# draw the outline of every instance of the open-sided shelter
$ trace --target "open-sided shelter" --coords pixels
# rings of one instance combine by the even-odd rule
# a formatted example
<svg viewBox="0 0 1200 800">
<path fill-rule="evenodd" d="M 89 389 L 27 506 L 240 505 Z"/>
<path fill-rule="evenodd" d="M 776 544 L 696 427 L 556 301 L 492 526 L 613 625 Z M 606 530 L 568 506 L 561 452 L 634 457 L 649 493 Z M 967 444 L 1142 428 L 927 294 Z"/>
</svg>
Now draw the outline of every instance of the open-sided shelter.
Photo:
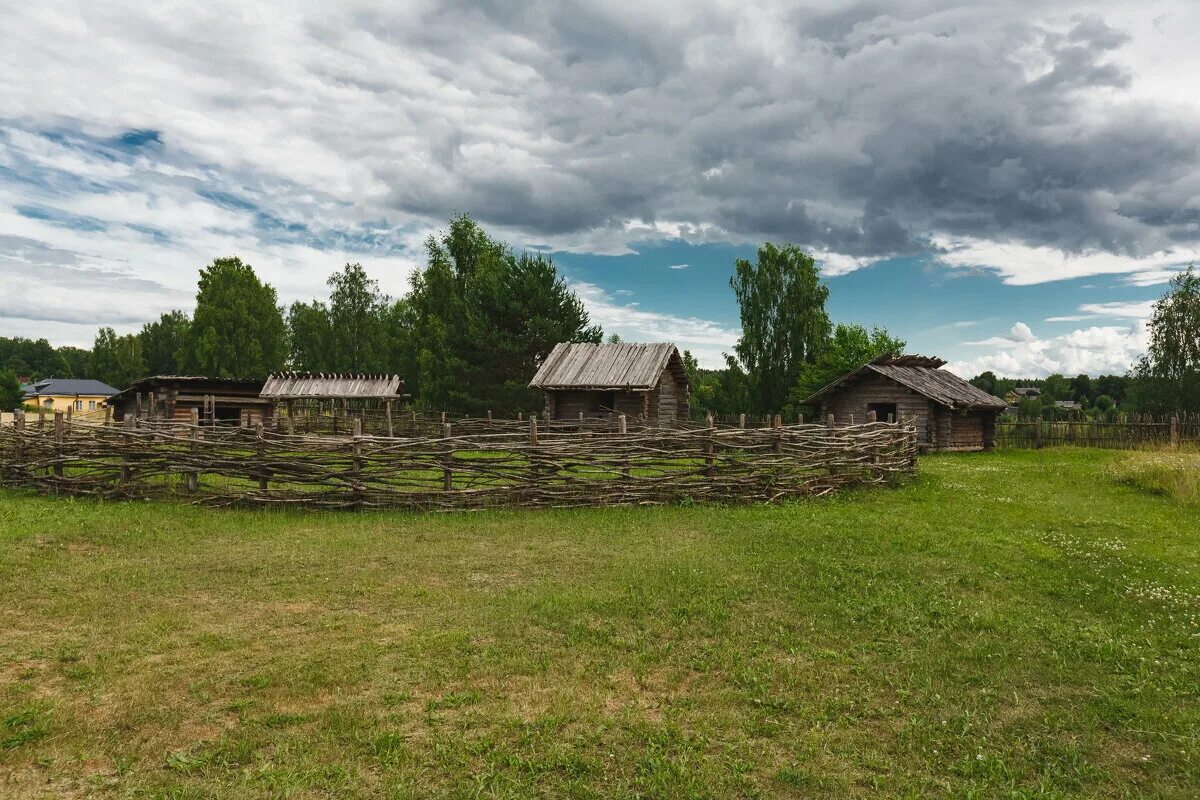
<svg viewBox="0 0 1200 800">
<path fill-rule="evenodd" d="M 190 420 L 193 408 L 197 411 L 200 422 L 207 424 L 254 424 L 268 421 L 274 410 L 274 402 L 259 396 L 263 386 L 263 380 L 245 380 L 189 376 L 160 375 L 141 379 L 108 399 L 116 420 L 121 421 L 128 415 L 159 419 L 171 419 L 183 422 Z"/>
<path fill-rule="evenodd" d="M 358 418 L 362 421 L 364 430 L 371 426 L 371 420 L 383 414 L 389 420 L 393 404 L 404 397 L 405 385 L 398 375 L 375 374 L 291 372 L 277 372 L 268 376 L 261 390 L 261 397 L 283 405 L 290 421 L 302 420 L 301 429 L 311 430 L 325 427 L 324 422 L 336 433 L 339 429 L 338 419 Z M 386 423 L 379 419 L 376 427 L 382 430 Z"/>
<path fill-rule="evenodd" d="M 581 413 L 586 417 L 600 417 L 615 413 L 642 420 L 649 425 L 669 427 L 690 417 L 690 392 L 686 369 L 678 349 L 671 343 L 561 343 L 556 345 L 528 385 L 543 390 L 545 397 L 545 412 L 548 419 L 557 420 L 578 419 Z"/>
<path fill-rule="evenodd" d="M 991 449 L 995 444 L 997 415 L 1006 407 L 1005 401 L 981 390 L 955 375 L 941 368 L 946 362 L 940 359 L 913 355 L 881 357 L 861 366 L 821 389 L 806 399 L 805 404 L 819 408 L 822 420 L 832 414 L 837 424 L 864 423 L 873 410 L 878 421 L 916 417 L 918 443 L 925 449 L 954 451 Z"/>
</svg>

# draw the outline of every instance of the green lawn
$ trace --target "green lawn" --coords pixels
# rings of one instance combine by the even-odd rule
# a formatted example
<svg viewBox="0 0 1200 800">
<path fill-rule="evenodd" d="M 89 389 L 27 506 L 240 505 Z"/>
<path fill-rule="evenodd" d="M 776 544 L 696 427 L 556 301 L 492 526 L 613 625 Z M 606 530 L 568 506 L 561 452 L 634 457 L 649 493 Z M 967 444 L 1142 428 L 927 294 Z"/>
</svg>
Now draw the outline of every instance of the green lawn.
<svg viewBox="0 0 1200 800">
<path fill-rule="evenodd" d="M 165 503 L 105 503 L 0 492 L 0 797 L 848 797 L 1197 797 L 1200 785 L 1200 511 L 1119 481 L 1113 465 L 1132 453 L 1047 450 L 922 458 L 919 477 L 904 486 L 782 506 L 661 508 L 432 516 L 207 510 Z"/>
</svg>

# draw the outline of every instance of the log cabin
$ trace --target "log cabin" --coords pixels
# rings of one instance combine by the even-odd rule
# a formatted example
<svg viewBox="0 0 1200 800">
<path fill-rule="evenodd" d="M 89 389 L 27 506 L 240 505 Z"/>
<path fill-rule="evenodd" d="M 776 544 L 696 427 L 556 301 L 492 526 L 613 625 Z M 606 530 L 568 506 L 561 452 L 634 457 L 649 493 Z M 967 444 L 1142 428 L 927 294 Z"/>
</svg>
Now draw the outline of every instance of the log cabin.
<svg viewBox="0 0 1200 800">
<path fill-rule="evenodd" d="M 182 376 L 160 375 L 141 379 L 108 399 L 116 420 L 121 422 L 128 414 L 139 417 L 184 422 L 190 420 L 192 409 L 196 410 L 200 421 L 207 424 L 252 425 L 270 420 L 276 406 L 272 400 L 260 397 L 264 381 L 215 378 L 200 376 Z"/>
<path fill-rule="evenodd" d="M 540 367 L 529 385 L 544 391 L 546 419 L 565 420 L 621 414 L 651 426 L 671 427 L 690 418 L 690 391 L 686 368 L 679 350 L 671 343 L 561 343 L 557 344 Z"/>
<path fill-rule="evenodd" d="M 873 411 L 878 421 L 916 418 L 917 443 L 923 450 L 954 451 L 990 450 L 995 447 L 997 415 L 1006 407 L 1005 401 L 981 390 L 942 368 L 946 362 L 940 359 L 914 355 L 881 357 L 861 366 L 809 396 L 804 403 L 819 410 L 821 421 L 833 416 L 835 424 L 864 423 Z"/>
</svg>

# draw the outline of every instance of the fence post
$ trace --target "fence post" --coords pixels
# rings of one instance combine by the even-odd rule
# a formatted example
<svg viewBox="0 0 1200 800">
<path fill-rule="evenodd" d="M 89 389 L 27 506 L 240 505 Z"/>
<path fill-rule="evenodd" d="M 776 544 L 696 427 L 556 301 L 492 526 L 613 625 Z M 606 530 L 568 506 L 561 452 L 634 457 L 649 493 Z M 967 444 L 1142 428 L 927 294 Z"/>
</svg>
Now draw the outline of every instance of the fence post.
<svg viewBox="0 0 1200 800">
<path fill-rule="evenodd" d="M 55 411 L 54 420 L 55 454 L 56 456 L 53 468 L 53 473 L 55 478 L 59 479 L 63 478 L 64 473 L 63 462 L 63 448 L 65 428 L 63 411 Z"/>
<path fill-rule="evenodd" d="M 831 428 L 835 426 L 835 414 L 828 414 L 826 420 L 826 425 Z"/>
<path fill-rule="evenodd" d="M 112 407 L 106 403 L 104 409 L 105 412 L 104 417 L 104 426 L 108 428 L 111 424 L 112 416 Z"/>
<path fill-rule="evenodd" d="M 46 415 L 45 406 L 40 403 L 38 405 L 38 424 L 39 430 L 45 428 L 45 419 Z"/>
<path fill-rule="evenodd" d="M 706 422 L 707 434 L 705 442 L 706 464 L 705 475 L 712 478 L 715 474 L 714 441 L 715 420 L 710 412 L 706 417 Z"/>
<path fill-rule="evenodd" d="M 446 441 L 444 445 L 443 466 L 443 491 L 451 491 L 453 487 L 453 473 L 452 469 L 453 449 L 453 445 L 448 441 L 451 436 L 451 423 L 443 423 L 442 429 L 443 439 Z M 443 420 L 446 414 L 443 411 Z"/>
<path fill-rule="evenodd" d="M 532 483 L 536 484 L 539 477 L 539 467 L 536 456 L 536 448 L 538 444 L 538 437 L 537 414 L 531 414 L 529 421 L 529 440 L 531 448 L 529 457 L 530 461 L 530 471 Z"/>
<path fill-rule="evenodd" d="M 138 419 L 143 417 L 143 397 L 141 392 L 136 393 L 135 410 L 135 415 Z"/>
<path fill-rule="evenodd" d="M 26 424 L 25 412 L 23 408 L 14 409 L 14 449 L 15 453 L 14 466 L 15 470 L 24 470 L 25 460 L 24 455 L 25 451 L 24 444 L 24 440 Z"/>
<path fill-rule="evenodd" d="M 1034 420 L 1034 449 L 1041 449 L 1042 445 L 1042 418 L 1038 415 Z"/>
<path fill-rule="evenodd" d="M 193 460 L 195 460 L 198 448 L 199 426 L 199 409 L 192 407 L 190 410 L 190 425 L 189 436 L 190 442 L 189 447 Z M 186 488 L 189 493 L 195 493 L 198 489 L 198 473 L 193 462 L 193 469 L 188 472 L 186 476 Z"/>
<path fill-rule="evenodd" d="M 489 424 L 490 425 L 493 421 L 493 417 L 492 410 L 488 409 L 490 410 L 487 410 L 487 420 Z"/>
<path fill-rule="evenodd" d="M 361 420 L 355 419 L 351 427 L 352 437 L 351 441 L 352 461 L 352 483 L 354 502 L 354 507 L 360 507 L 362 500 L 361 496 L 363 487 L 361 482 L 362 460 L 361 429 Z"/>
<path fill-rule="evenodd" d="M 1179 418 L 1177 415 L 1173 415 L 1170 420 L 1170 445 L 1172 449 L 1178 449 L 1179 445 Z"/>
<path fill-rule="evenodd" d="M 68 424 L 72 422 L 73 414 L 74 402 L 68 405 L 66 412 L 66 421 Z"/>
<path fill-rule="evenodd" d="M 263 492 L 267 491 L 269 487 L 269 478 L 270 472 L 266 465 L 266 459 L 264 429 L 263 421 L 259 421 L 255 427 L 257 443 L 257 456 L 259 463 L 260 470 L 259 485 L 259 490 Z"/>
<path fill-rule="evenodd" d="M 579 413 L 579 431 L 582 433 L 584 429 L 584 412 L 581 410 Z"/>
<path fill-rule="evenodd" d="M 805 416 L 802 412 L 798 414 L 797 423 L 799 425 L 804 425 L 805 421 Z"/>
<path fill-rule="evenodd" d="M 389 400 L 385 402 L 385 414 L 386 418 L 387 434 L 389 438 L 394 438 L 394 432 L 392 414 L 392 401 Z"/>
<path fill-rule="evenodd" d="M 746 414 L 742 412 L 739 416 L 739 428 L 743 430 L 746 426 Z"/>
<path fill-rule="evenodd" d="M 132 448 L 133 440 L 132 434 L 136 421 L 136 417 L 127 413 L 124 420 L 124 425 L 126 432 L 123 436 L 124 451 L 122 458 L 120 472 L 120 479 L 122 483 L 127 483 L 131 481 L 132 477 L 132 469 L 130 463 L 129 452 Z"/>
</svg>

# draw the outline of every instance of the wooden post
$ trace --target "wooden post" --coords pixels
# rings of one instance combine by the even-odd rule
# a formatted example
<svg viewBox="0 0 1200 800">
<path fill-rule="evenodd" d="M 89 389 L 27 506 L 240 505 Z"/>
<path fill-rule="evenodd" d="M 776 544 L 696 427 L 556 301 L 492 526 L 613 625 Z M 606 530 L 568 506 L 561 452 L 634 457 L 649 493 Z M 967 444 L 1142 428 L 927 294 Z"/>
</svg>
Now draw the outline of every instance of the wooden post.
<svg viewBox="0 0 1200 800">
<path fill-rule="evenodd" d="M 192 406 L 190 410 L 190 426 L 189 435 L 190 443 L 189 448 L 193 459 L 195 460 L 198 448 L 200 410 Z M 198 473 L 194 468 L 186 474 L 186 490 L 190 493 L 195 493 L 198 489 Z"/>
<path fill-rule="evenodd" d="M 579 413 L 579 430 L 581 433 L 584 429 L 584 412 L 581 410 Z"/>
<path fill-rule="evenodd" d="M 154 392 L 149 392 L 147 400 L 147 418 L 151 420 L 156 420 L 156 396 Z"/>
<path fill-rule="evenodd" d="M 714 439 L 715 422 L 711 412 L 706 417 L 707 436 L 705 442 L 706 463 L 705 472 L 706 477 L 713 477 L 715 474 Z"/>
<path fill-rule="evenodd" d="M 444 447 L 443 464 L 443 491 L 451 491 L 453 488 L 453 473 L 452 469 L 453 453 L 453 446 L 449 441 L 451 434 L 451 424 L 445 422 L 442 427 L 442 431 L 443 439 L 446 440 Z"/>
<path fill-rule="evenodd" d="M 1034 449 L 1041 449 L 1042 443 L 1042 419 L 1040 416 L 1036 416 L 1033 421 L 1034 427 Z"/>
<path fill-rule="evenodd" d="M 522 422 L 523 420 L 523 412 L 518 412 L 517 418 L 518 422 Z"/>
<path fill-rule="evenodd" d="M 14 410 L 14 431 L 15 433 L 14 444 L 15 455 L 14 464 L 18 469 L 22 468 L 25 462 L 24 453 L 24 437 L 26 426 L 25 412 L 23 408 L 18 408 Z"/>
<path fill-rule="evenodd" d="M 135 416 L 140 419 L 143 415 L 143 398 L 141 392 L 136 393 L 135 408 Z"/>
<path fill-rule="evenodd" d="M 887 419 L 888 424 L 893 424 L 895 421 L 895 416 L 893 413 L 889 413 Z"/>
<path fill-rule="evenodd" d="M 440 422 L 444 427 L 447 422 L 447 411 L 442 411 L 440 415 Z"/>
<path fill-rule="evenodd" d="M 260 474 L 259 479 L 259 490 L 263 492 L 268 491 L 269 485 L 269 477 L 270 473 L 266 463 L 265 441 L 264 434 L 264 425 L 261 420 L 256 424 L 257 456 L 259 463 Z"/>
<path fill-rule="evenodd" d="M 45 428 L 46 417 L 46 413 L 45 406 L 39 402 L 38 407 L 38 424 L 39 430 Z"/>
<path fill-rule="evenodd" d="M 836 423 L 835 422 L 835 415 L 831 413 L 827 415 L 826 422 L 827 427 L 834 427 Z"/>
<path fill-rule="evenodd" d="M 1179 418 L 1177 415 L 1173 415 L 1170 420 L 1170 445 L 1172 449 L 1178 449 L 1179 445 Z"/>
<path fill-rule="evenodd" d="M 627 434 L 627 420 L 625 414 L 619 414 L 617 418 L 618 424 L 618 434 L 623 437 Z M 629 460 L 626 458 L 622 460 L 622 466 L 620 472 L 622 478 L 630 478 L 630 473 Z"/>
<path fill-rule="evenodd" d="M 530 468 L 532 481 L 536 484 L 539 477 L 539 469 L 536 457 L 536 448 L 538 444 L 538 435 L 537 414 L 532 414 L 529 419 L 529 436 L 531 448 L 530 453 Z"/>
<path fill-rule="evenodd" d="M 487 420 L 490 426 L 493 420 L 493 415 L 491 409 L 487 410 Z"/>
<path fill-rule="evenodd" d="M 385 403 L 385 412 L 387 431 L 387 435 L 390 439 L 394 437 L 394 432 L 392 414 L 392 401 L 388 399 Z"/>
<path fill-rule="evenodd" d="M 867 423 L 875 423 L 877 420 L 877 413 L 873 410 L 869 410 L 867 416 Z"/>
<path fill-rule="evenodd" d="M 112 407 L 106 403 L 104 407 L 105 414 L 104 415 L 104 426 L 108 428 L 111 424 L 112 418 Z"/>
<path fill-rule="evenodd" d="M 854 426 L 855 423 L 854 418 L 854 414 L 852 413 L 848 415 L 849 425 L 850 426 Z"/>
<path fill-rule="evenodd" d="M 126 432 L 123 437 L 123 442 L 125 451 L 122 456 L 120 475 L 120 479 L 122 483 L 127 483 L 131 481 L 132 477 L 132 470 L 128 453 L 132 446 L 133 441 L 132 432 L 136 423 L 136 417 L 127 413 L 124 420 L 124 425 Z"/>
<path fill-rule="evenodd" d="M 64 415 L 62 411 L 55 411 L 54 416 L 54 429 L 55 449 L 56 457 L 53 468 L 53 473 L 55 477 L 61 479 L 64 473 L 62 457 L 65 429 Z"/>
<path fill-rule="evenodd" d="M 746 425 L 746 414 L 742 412 L 739 416 L 739 429 L 745 429 Z"/>
<path fill-rule="evenodd" d="M 799 413 L 801 414 L 798 414 L 798 425 L 804 425 L 805 423 L 805 416 L 803 413 Z"/>
<path fill-rule="evenodd" d="M 73 417 L 74 401 L 68 405 L 66 413 L 66 421 L 69 425 L 72 421 Z"/>
</svg>

